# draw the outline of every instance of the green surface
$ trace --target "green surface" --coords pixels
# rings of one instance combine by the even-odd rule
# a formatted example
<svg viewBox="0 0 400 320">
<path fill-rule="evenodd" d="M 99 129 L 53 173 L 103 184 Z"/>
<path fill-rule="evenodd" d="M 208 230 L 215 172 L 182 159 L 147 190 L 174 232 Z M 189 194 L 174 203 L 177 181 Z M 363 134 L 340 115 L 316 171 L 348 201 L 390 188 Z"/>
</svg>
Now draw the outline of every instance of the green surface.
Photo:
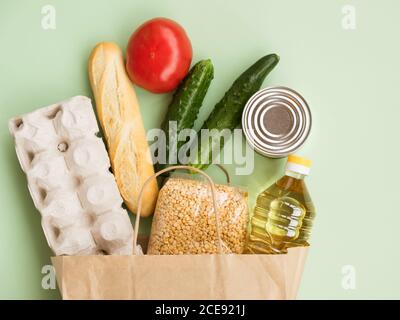
<svg viewBox="0 0 400 320">
<path fill-rule="evenodd" d="M 397 36 L 400 25 L 398 17 L 399 1 L 319 1 L 270 1 L 266 0 L 238 1 L 197 1 L 135 1 L 131 0 L 101 1 L 32 1 L 2 0 L 0 6 L 0 138 L 2 149 L 0 153 L 0 202 L 2 207 L 0 217 L 0 298 L 59 298 L 57 290 L 44 290 L 41 286 L 41 266 L 50 263 L 50 254 L 40 224 L 40 217 L 29 196 L 24 175 L 19 167 L 7 126 L 9 118 L 78 94 L 91 95 L 86 72 L 87 58 L 93 46 L 100 41 L 115 41 L 124 48 L 131 33 L 142 21 L 157 16 L 166 16 L 177 20 L 185 27 L 193 43 L 194 61 L 211 57 L 215 67 L 215 77 L 200 115 L 203 120 L 237 75 L 263 54 L 278 52 L 282 60 L 263 85 L 285 85 L 298 90 L 309 102 L 313 115 L 312 134 L 299 154 L 311 157 L 314 163 L 308 183 L 318 211 L 311 249 L 298 298 L 400 298 L 400 256 L 398 230 L 400 223 L 400 213 L 397 205 L 399 172 L 395 167 L 400 156 L 398 139 L 400 110 L 398 94 L 400 63 L 400 47 Z M 234 183 L 247 185 L 253 197 L 282 174 L 285 160 L 272 160 L 257 156 L 254 175 L 234 178 Z M 146 128 L 159 126 L 171 96 L 151 94 L 137 89 Z M 42 30 L 41 25 L 41 7 L 50 3 L 56 7 L 56 30 Z M 349 3 L 356 7 L 356 30 L 343 30 L 342 25 L 342 6 Z M 353 266 L 356 273 L 356 286 L 352 291 L 342 288 L 342 268 L 345 264 Z M 215 168 L 208 171 L 217 174 Z"/>
</svg>

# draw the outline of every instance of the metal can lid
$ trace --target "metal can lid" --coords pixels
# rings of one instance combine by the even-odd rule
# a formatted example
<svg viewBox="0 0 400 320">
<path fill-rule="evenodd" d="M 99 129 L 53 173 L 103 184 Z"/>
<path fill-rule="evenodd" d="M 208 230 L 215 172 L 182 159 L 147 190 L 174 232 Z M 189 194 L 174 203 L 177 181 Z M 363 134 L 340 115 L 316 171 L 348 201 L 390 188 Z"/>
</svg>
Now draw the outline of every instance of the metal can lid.
<svg viewBox="0 0 400 320">
<path fill-rule="evenodd" d="M 311 129 L 312 118 L 310 110 L 306 101 L 300 94 L 289 88 L 280 86 L 278 87 L 268 87 L 257 92 L 250 98 L 245 107 L 242 117 L 242 127 L 248 143 L 259 153 L 266 156 L 274 158 L 284 157 L 298 150 L 303 144 L 307 138 Z"/>
</svg>

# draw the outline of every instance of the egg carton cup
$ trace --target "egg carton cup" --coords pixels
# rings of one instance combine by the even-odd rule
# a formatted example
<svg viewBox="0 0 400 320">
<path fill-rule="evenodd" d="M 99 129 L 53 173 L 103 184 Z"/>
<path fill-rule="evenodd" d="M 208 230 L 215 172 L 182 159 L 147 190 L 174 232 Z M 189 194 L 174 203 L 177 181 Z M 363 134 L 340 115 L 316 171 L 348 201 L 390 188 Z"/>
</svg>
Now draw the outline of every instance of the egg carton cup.
<svg viewBox="0 0 400 320">
<path fill-rule="evenodd" d="M 110 161 L 104 143 L 98 135 L 99 130 L 90 99 L 83 96 L 78 96 L 9 120 L 9 129 L 15 141 L 16 152 L 21 166 L 27 177 L 28 188 L 35 206 L 41 213 L 42 225 L 48 244 L 56 255 L 85 255 L 106 254 L 129 255 L 133 254 L 133 229 L 127 211 L 122 208 L 122 200 L 114 177 L 110 170 Z"/>
</svg>

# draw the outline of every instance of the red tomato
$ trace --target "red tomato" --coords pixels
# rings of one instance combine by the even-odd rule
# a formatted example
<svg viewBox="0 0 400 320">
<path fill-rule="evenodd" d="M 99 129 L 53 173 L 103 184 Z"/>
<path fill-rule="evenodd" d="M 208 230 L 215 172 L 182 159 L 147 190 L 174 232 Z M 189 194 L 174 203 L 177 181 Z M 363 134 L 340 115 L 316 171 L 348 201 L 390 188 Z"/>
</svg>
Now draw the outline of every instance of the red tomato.
<svg viewBox="0 0 400 320">
<path fill-rule="evenodd" d="M 192 47 L 189 39 L 185 31 L 179 24 L 172 20 L 164 18 L 155 18 L 144 23 L 132 34 L 127 47 L 126 67 L 130 78 L 134 83 L 154 93 L 162 93 L 169 92 L 175 89 L 188 72 L 192 58 Z"/>
</svg>

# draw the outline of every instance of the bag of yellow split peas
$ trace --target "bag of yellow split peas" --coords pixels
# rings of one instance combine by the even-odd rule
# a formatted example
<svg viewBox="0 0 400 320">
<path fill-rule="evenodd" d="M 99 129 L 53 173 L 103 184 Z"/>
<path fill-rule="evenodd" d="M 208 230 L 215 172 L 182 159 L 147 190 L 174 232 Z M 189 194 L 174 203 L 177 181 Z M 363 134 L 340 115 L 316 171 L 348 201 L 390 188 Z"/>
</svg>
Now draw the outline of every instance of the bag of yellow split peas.
<svg viewBox="0 0 400 320">
<path fill-rule="evenodd" d="M 187 254 L 242 253 L 244 248 L 248 218 L 248 195 L 246 191 L 229 185 L 229 174 L 221 167 L 227 176 L 228 184 L 224 185 L 210 183 L 204 180 L 194 179 L 192 175 L 170 177 L 161 189 L 159 193 L 153 220 L 147 254 L 155 255 L 160 254 L 174 255 Z M 213 201 L 213 189 L 215 193 L 215 208 Z"/>
</svg>

